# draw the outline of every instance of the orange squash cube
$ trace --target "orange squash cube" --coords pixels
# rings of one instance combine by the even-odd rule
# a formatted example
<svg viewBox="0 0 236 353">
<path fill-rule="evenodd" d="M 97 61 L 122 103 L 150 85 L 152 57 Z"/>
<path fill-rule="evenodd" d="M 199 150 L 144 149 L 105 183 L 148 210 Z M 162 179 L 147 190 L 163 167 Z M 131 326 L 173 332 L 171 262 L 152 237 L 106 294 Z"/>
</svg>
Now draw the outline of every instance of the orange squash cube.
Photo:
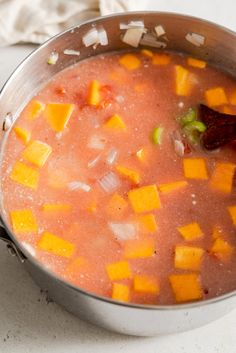
<svg viewBox="0 0 236 353">
<path fill-rule="evenodd" d="M 74 244 L 63 239 L 55 235 L 48 232 L 44 232 L 38 243 L 38 247 L 39 249 L 55 255 L 67 258 L 71 258 L 75 252 L 75 246 Z"/>
<path fill-rule="evenodd" d="M 148 232 L 153 233 L 157 231 L 157 225 L 155 217 L 153 214 L 147 214 L 139 217 L 139 221 L 144 229 L 145 230 Z"/>
<path fill-rule="evenodd" d="M 31 135 L 32 134 L 28 131 L 20 127 L 16 126 L 13 129 L 17 137 L 25 144 L 26 144 L 30 141 Z"/>
<path fill-rule="evenodd" d="M 233 179 L 236 166 L 235 164 L 227 163 L 216 163 L 215 168 L 212 175 L 210 180 L 210 184 L 211 188 L 212 188 L 227 194 L 230 194 L 232 190 Z"/>
<path fill-rule="evenodd" d="M 39 172 L 36 170 L 20 162 L 16 162 L 11 173 L 10 178 L 14 181 L 25 186 L 33 189 L 37 189 L 38 185 L 39 177 Z"/>
<path fill-rule="evenodd" d="M 158 295 L 160 291 L 158 280 L 149 276 L 145 275 L 136 275 L 134 278 L 134 283 L 133 285 L 136 292 L 144 293 L 148 293 Z"/>
<path fill-rule="evenodd" d="M 176 95 L 181 96 L 187 96 L 190 94 L 192 87 L 192 81 L 190 72 L 186 69 L 180 65 L 176 65 L 175 68 L 175 91 Z"/>
<path fill-rule="evenodd" d="M 170 55 L 166 54 L 156 54 L 156 52 L 153 56 L 152 60 L 152 64 L 154 65 L 158 65 L 163 66 L 168 65 L 170 63 L 171 59 Z"/>
<path fill-rule="evenodd" d="M 200 270 L 201 265 L 204 253 L 204 249 L 197 247 L 183 246 L 179 245 L 181 246 L 176 246 L 175 251 L 175 268 L 179 269 L 196 271 Z"/>
<path fill-rule="evenodd" d="M 151 50 L 147 49 L 142 49 L 141 51 L 141 55 L 142 54 L 147 57 L 151 58 L 155 55 L 154 54 Z"/>
<path fill-rule="evenodd" d="M 231 255 L 232 255 L 234 248 L 228 242 L 223 239 L 219 237 L 214 242 L 210 250 L 210 253 L 218 258 L 223 261 L 228 260 Z"/>
<path fill-rule="evenodd" d="M 35 217 L 33 213 L 30 209 L 24 209 L 20 210 L 10 211 L 10 216 L 13 229 L 14 233 L 19 234 L 28 234 L 37 233 L 38 229 L 37 222 Z"/>
<path fill-rule="evenodd" d="M 96 201 L 92 202 L 91 202 L 87 208 L 87 211 L 91 213 L 96 213 L 97 209 L 97 205 Z"/>
<path fill-rule="evenodd" d="M 63 131 L 67 124 L 72 114 L 75 107 L 74 104 L 60 103 L 50 103 L 46 105 L 46 106 L 44 114 L 50 126 L 55 132 L 59 132 Z"/>
<path fill-rule="evenodd" d="M 158 186 L 159 191 L 162 193 L 170 193 L 170 192 L 178 190 L 187 186 L 188 184 L 188 182 L 186 181 L 177 181 L 175 182 L 169 183 L 165 183 Z"/>
<path fill-rule="evenodd" d="M 79 275 L 78 274 L 84 271 L 88 270 L 88 268 L 89 264 L 87 259 L 83 257 L 79 256 L 81 257 L 78 257 L 71 262 L 69 264 L 66 268 L 65 271 L 65 275 L 69 276 L 69 278 L 75 278 Z"/>
<path fill-rule="evenodd" d="M 129 301 L 130 293 L 129 287 L 127 285 L 119 283 L 113 283 L 112 292 L 112 299 L 119 301 L 126 302 L 128 302 Z"/>
<path fill-rule="evenodd" d="M 203 294 L 202 293 L 200 277 L 198 274 L 192 273 L 187 274 L 171 275 L 169 278 L 172 289 L 175 296 L 176 302 L 185 302 L 189 301 L 202 299 Z"/>
<path fill-rule="evenodd" d="M 39 167 L 42 167 L 46 162 L 48 158 L 52 151 L 52 147 L 47 144 L 43 142 L 36 140 L 34 140 L 29 144 L 23 152 L 23 157 L 28 161 L 34 164 Z"/>
<path fill-rule="evenodd" d="M 135 70 L 139 68 L 141 64 L 141 62 L 136 55 L 132 54 L 125 54 L 120 58 L 119 63 L 128 70 Z"/>
<path fill-rule="evenodd" d="M 101 98 L 100 89 L 101 88 L 100 83 L 96 80 L 94 80 L 90 83 L 89 87 L 87 101 L 89 105 L 98 106 L 100 102 Z"/>
<path fill-rule="evenodd" d="M 228 100 L 225 92 L 223 88 L 221 87 L 217 87 L 213 88 L 206 90 L 205 94 L 205 98 L 206 102 L 209 107 L 213 107 L 223 105 L 228 103 Z"/>
<path fill-rule="evenodd" d="M 137 213 L 148 212 L 161 207 L 159 196 L 156 185 L 147 185 L 149 186 L 144 186 L 139 188 L 133 189 L 128 192 L 128 198 L 134 211 Z"/>
<path fill-rule="evenodd" d="M 195 222 L 181 227 L 179 227 L 177 229 L 185 240 L 190 241 L 203 237 L 203 233 L 201 229 L 198 224 L 198 223 Z"/>
<path fill-rule="evenodd" d="M 205 61 L 190 57 L 187 58 L 187 63 L 188 65 L 196 68 L 200 68 L 202 69 L 206 67 L 207 63 Z"/>
<path fill-rule="evenodd" d="M 124 122 L 121 117 L 117 114 L 116 114 L 109 118 L 109 120 L 103 125 L 107 128 L 115 131 L 119 131 L 121 130 L 126 131 L 126 126 Z"/>
<path fill-rule="evenodd" d="M 113 216 L 116 215 L 122 215 L 126 209 L 127 209 L 128 205 L 127 201 L 121 196 L 117 193 L 115 193 L 111 198 L 109 201 L 107 207 L 106 205 L 106 209 L 107 213 Z"/>
<path fill-rule="evenodd" d="M 227 208 L 229 209 L 228 210 L 229 212 L 234 225 L 236 225 L 236 206 L 231 206 Z"/>
<path fill-rule="evenodd" d="M 117 280 L 128 279 L 132 277 L 132 275 L 130 267 L 128 262 L 126 261 L 119 261 L 121 262 L 112 263 L 107 265 L 106 268 L 108 276 L 110 279 L 111 280 Z"/>
<path fill-rule="evenodd" d="M 221 113 L 232 115 L 234 114 L 234 112 L 232 108 L 228 106 L 223 106 L 221 110 L 223 112 Z"/>
<path fill-rule="evenodd" d="M 154 239 L 148 238 L 146 239 L 141 239 L 126 241 L 125 244 L 124 253 L 125 257 L 129 259 L 144 258 L 148 258 L 153 256 L 155 249 L 155 244 Z"/>
<path fill-rule="evenodd" d="M 36 100 L 32 100 L 27 106 L 25 112 L 24 112 L 26 115 L 26 119 L 31 121 L 39 117 L 42 112 L 43 112 L 45 108 L 45 104 L 41 102 Z"/>
<path fill-rule="evenodd" d="M 186 178 L 195 179 L 200 179 L 204 180 L 208 179 L 208 176 L 206 167 L 205 160 L 201 158 L 184 158 L 183 161 L 184 174 Z"/>
<path fill-rule="evenodd" d="M 61 204 L 57 203 L 59 204 L 43 204 L 42 207 L 43 211 L 50 214 L 52 213 L 63 212 L 67 212 L 71 210 L 71 205 L 69 204 Z"/>
<path fill-rule="evenodd" d="M 117 172 L 124 177 L 128 178 L 129 180 L 135 184 L 139 184 L 140 182 L 140 174 L 136 171 L 132 169 L 128 168 L 120 165 L 116 167 Z"/>
<path fill-rule="evenodd" d="M 229 103 L 232 105 L 236 105 L 236 90 L 235 90 L 230 94 L 229 99 Z"/>
</svg>

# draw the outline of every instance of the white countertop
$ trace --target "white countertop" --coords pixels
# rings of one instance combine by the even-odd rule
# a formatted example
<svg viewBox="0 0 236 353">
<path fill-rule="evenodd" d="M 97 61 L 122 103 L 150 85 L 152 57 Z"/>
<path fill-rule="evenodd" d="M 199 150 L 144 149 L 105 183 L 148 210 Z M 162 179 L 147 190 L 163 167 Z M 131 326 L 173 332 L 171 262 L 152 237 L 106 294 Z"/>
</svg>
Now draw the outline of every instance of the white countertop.
<svg viewBox="0 0 236 353">
<path fill-rule="evenodd" d="M 108 353 L 134 353 L 230 353 L 236 352 L 236 310 L 219 320 L 202 328 L 188 332 L 174 335 L 151 338 L 144 338 L 128 337 L 110 333 L 81 321 L 64 310 L 54 303 L 48 303 L 47 298 L 33 282 L 16 259 L 9 255 L 4 244 L 0 242 L 0 353 L 44 353 L 48 352 L 67 353 L 93 353 L 97 352 Z M 236 23 L 235 19 L 236 7 L 236 0 L 155 0 L 148 0 L 149 4 L 153 3 L 152 9 L 164 11 L 166 10 L 194 15 L 217 22 L 236 31 Z M 0 87 L 15 67 L 34 47 L 30 45 L 19 45 L 19 46 L 0 48 Z"/>
</svg>

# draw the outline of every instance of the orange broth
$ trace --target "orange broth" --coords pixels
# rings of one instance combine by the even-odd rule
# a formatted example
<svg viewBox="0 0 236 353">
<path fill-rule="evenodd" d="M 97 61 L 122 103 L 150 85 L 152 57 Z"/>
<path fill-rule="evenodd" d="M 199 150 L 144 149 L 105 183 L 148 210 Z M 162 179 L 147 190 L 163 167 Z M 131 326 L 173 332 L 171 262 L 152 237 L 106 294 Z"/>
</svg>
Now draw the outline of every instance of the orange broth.
<svg viewBox="0 0 236 353">
<path fill-rule="evenodd" d="M 180 130 L 178 118 L 202 102 L 218 110 L 236 114 L 236 83 L 232 78 L 214 68 L 181 55 L 140 51 L 131 53 L 117 53 L 97 56 L 79 63 L 59 73 L 31 100 L 20 115 L 11 131 L 6 145 L 2 167 L 2 182 L 4 206 L 14 233 L 19 241 L 30 250 L 40 263 L 65 280 L 90 292 L 125 302 L 152 304 L 170 304 L 211 298 L 236 289 L 236 259 L 235 255 L 236 193 L 234 183 L 234 171 L 236 163 L 235 150 L 230 146 L 211 152 L 205 152 L 200 147 L 185 146 L 184 156 L 176 153 L 173 141 L 173 134 Z M 220 92 L 212 90 L 220 87 Z"/>
</svg>

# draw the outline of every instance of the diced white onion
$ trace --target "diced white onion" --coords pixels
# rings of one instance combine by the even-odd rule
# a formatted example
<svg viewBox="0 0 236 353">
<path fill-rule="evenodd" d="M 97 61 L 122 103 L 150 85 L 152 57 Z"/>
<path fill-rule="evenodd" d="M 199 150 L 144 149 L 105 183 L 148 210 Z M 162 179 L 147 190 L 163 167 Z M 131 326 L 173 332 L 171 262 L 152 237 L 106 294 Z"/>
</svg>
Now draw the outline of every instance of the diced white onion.
<svg viewBox="0 0 236 353">
<path fill-rule="evenodd" d="M 137 231 L 136 228 L 135 224 L 131 223 L 111 223 L 111 222 L 107 224 L 115 236 L 118 240 L 128 240 L 135 239 Z"/>
<path fill-rule="evenodd" d="M 100 179 L 98 180 L 99 184 L 104 191 L 108 193 L 111 193 L 115 191 L 120 185 L 120 181 L 117 175 L 112 172 L 109 172 Z"/>
<path fill-rule="evenodd" d="M 174 140 L 174 148 L 177 155 L 181 157 L 184 156 L 185 148 L 183 142 L 179 140 Z"/>
<path fill-rule="evenodd" d="M 98 155 L 97 157 L 92 160 L 89 161 L 87 165 L 89 169 L 90 168 L 93 168 L 95 165 L 96 167 L 96 165 L 99 161 L 101 157 L 101 155 Z"/>
<path fill-rule="evenodd" d="M 113 149 L 110 150 L 107 156 L 106 162 L 108 163 L 106 164 L 112 165 L 114 163 L 118 156 L 118 152 L 117 150 L 113 148 Z"/>
<path fill-rule="evenodd" d="M 127 29 L 122 39 L 123 42 L 130 45 L 134 47 L 138 47 L 139 44 L 141 39 L 144 32 L 144 29 L 142 28 L 130 28 L 132 29 Z"/>
<path fill-rule="evenodd" d="M 92 28 L 82 37 L 82 41 L 85 46 L 88 47 L 95 44 L 99 42 L 98 32 L 96 28 Z"/>
<path fill-rule="evenodd" d="M 123 30 L 129 29 L 132 28 L 144 28 L 144 22 L 140 20 L 141 21 L 130 21 L 130 22 L 126 24 L 127 23 L 120 23 L 120 29 Z"/>
<path fill-rule="evenodd" d="M 120 104 L 124 102 L 124 100 L 125 100 L 123 96 L 119 95 L 115 97 L 116 102 Z"/>
<path fill-rule="evenodd" d="M 91 187 L 87 184 L 83 182 L 78 181 L 74 181 L 69 183 L 68 182 L 68 187 L 71 191 L 78 190 L 83 190 L 81 191 L 89 192 L 91 189 Z"/>
<path fill-rule="evenodd" d="M 88 147 L 92 149 L 103 150 L 105 146 L 104 140 L 103 138 L 96 135 L 92 135 L 88 143 Z"/>
<path fill-rule="evenodd" d="M 99 43 L 103 46 L 109 45 L 108 44 L 108 40 L 107 33 L 104 28 L 102 28 L 102 27 L 98 29 L 98 31 Z"/>
<path fill-rule="evenodd" d="M 199 47 L 200 46 L 204 45 L 205 41 L 205 37 L 201 35 L 194 33 L 188 33 L 185 37 L 187 41 L 188 41 L 194 45 Z"/>
<path fill-rule="evenodd" d="M 36 255 L 36 251 L 32 245 L 28 243 L 23 241 L 22 244 L 23 247 L 29 252 L 31 256 L 35 257 Z"/>
<path fill-rule="evenodd" d="M 47 63 L 50 65 L 55 65 L 57 62 L 59 58 L 59 56 L 58 52 L 55 51 L 51 53 L 48 59 Z"/>
<path fill-rule="evenodd" d="M 95 50 L 97 46 L 99 44 L 101 44 L 103 46 L 108 44 L 108 40 L 107 33 L 103 27 L 98 28 L 98 29 L 94 27 L 95 28 L 90 29 L 82 38 L 83 43 L 86 47 L 93 46 Z"/>
<path fill-rule="evenodd" d="M 159 25 L 155 27 L 155 31 L 157 35 L 157 37 L 159 37 L 165 34 L 166 33 L 162 25 Z"/>
<path fill-rule="evenodd" d="M 139 44 L 152 47 L 160 48 L 164 48 L 168 45 L 164 42 L 160 41 L 159 42 L 153 34 L 149 33 L 145 34 L 144 35 L 140 41 L 140 43 Z"/>
<path fill-rule="evenodd" d="M 79 56 L 80 55 L 80 51 L 78 51 L 71 49 L 65 49 L 63 53 L 66 55 L 74 55 Z"/>
<path fill-rule="evenodd" d="M 5 131 L 10 130 L 8 129 L 12 126 L 13 122 L 12 116 L 8 113 L 5 118 L 3 124 L 3 131 Z"/>
</svg>

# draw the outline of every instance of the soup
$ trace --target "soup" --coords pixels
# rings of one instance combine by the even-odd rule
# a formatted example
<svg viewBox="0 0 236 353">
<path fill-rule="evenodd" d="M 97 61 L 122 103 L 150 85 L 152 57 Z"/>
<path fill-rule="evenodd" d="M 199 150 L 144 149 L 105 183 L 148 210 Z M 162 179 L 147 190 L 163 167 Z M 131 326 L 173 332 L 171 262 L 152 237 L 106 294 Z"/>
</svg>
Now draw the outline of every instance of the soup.
<svg viewBox="0 0 236 353">
<path fill-rule="evenodd" d="M 204 149 L 201 142 L 204 136 L 209 140 L 209 130 L 206 123 L 201 120 L 199 104 L 203 103 L 214 110 L 209 109 L 213 120 L 218 111 L 224 113 L 220 118 L 229 119 L 231 114 L 236 114 L 236 84 L 232 78 L 197 59 L 166 52 L 156 52 L 144 49 L 136 52 L 114 53 L 97 56 L 79 63 L 59 73 L 28 103 L 11 130 L 6 144 L 2 166 L 2 184 L 5 212 L 14 233 L 23 246 L 43 265 L 64 280 L 92 293 L 125 302 L 148 304 L 172 304 L 211 298 L 236 289 L 236 259 L 234 255 L 236 214 L 234 175 L 236 164 L 236 157 L 233 143 L 209 151 Z"/>
</svg>

